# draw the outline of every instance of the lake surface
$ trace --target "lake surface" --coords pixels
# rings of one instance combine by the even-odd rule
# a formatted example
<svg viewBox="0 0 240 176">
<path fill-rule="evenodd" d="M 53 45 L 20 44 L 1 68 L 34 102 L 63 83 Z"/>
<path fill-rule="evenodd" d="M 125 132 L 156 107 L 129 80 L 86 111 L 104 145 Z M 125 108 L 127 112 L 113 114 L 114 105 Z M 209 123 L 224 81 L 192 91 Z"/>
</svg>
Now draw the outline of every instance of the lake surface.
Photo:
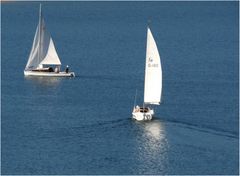
<svg viewBox="0 0 240 176">
<path fill-rule="evenodd" d="M 45 2 L 41 4 L 47 28 L 51 34 L 62 63 L 62 70 L 68 64 L 71 70 L 75 71 L 76 78 L 25 78 L 23 73 L 30 51 L 38 21 L 39 2 L 10 2 L 1 4 L 2 16 L 1 31 L 1 166 L 2 174 L 227 174 L 238 174 L 239 158 L 239 41 L 239 35 L 238 2 Z M 150 122 L 137 122 L 131 119 L 135 90 L 139 92 L 137 102 L 142 105 L 147 24 L 149 19 L 151 29 L 157 43 L 160 52 L 163 72 L 163 90 L 162 105 L 155 107 L 156 117 Z"/>
</svg>

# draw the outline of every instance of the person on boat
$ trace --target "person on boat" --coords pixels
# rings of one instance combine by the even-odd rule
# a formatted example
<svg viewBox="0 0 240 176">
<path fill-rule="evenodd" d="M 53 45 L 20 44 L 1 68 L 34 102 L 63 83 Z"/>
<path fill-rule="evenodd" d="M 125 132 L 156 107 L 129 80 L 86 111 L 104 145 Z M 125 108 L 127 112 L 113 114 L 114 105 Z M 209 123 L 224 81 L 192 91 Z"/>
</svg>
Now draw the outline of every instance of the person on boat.
<svg viewBox="0 0 240 176">
<path fill-rule="evenodd" d="M 51 67 L 49 67 L 49 72 L 54 72 L 53 68 Z"/>
<path fill-rule="evenodd" d="M 60 70 L 59 66 L 56 66 L 55 69 L 55 73 L 59 73 L 60 71 Z"/>
<path fill-rule="evenodd" d="M 138 105 L 137 105 L 135 109 L 135 112 L 139 112 L 140 108 Z"/>
<path fill-rule="evenodd" d="M 69 71 L 69 66 L 67 64 L 65 71 L 67 74 Z"/>
</svg>

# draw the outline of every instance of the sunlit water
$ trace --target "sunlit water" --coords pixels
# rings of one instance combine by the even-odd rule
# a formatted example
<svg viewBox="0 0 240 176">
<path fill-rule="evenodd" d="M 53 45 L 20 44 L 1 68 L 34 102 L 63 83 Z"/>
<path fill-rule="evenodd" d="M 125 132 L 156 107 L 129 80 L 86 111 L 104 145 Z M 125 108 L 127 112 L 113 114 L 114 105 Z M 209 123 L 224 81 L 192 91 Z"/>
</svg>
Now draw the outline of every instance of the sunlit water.
<svg viewBox="0 0 240 176">
<path fill-rule="evenodd" d="M 38 20 L 38 10 L 39 4 L 35 2 L 11 2 L 2 4 L 2 43 L 1 72 L 2 76 L 1 95 L 2 106 L 1 127 L 1 170 L 3 174 L 228 174 L 238 174 L 238 106 L 238 2 L 43 2 L 43 12 L 47 27 L 51 34 L 63 66 L 68 65 L 78 75 L 74 78 L 24 78 L 23 72 L 31 47 Z M 139 90 L 137 102 L 142 103 L 143 83 L 147 19 L 151 19 L 151 28 L 158 45 L 161 56 L 163 71 L 163 91 L 162 104 L 155 108 L 156 116 L 151 122 L 137 122 L 131 119 L 135 90 Z"/>
</svg>

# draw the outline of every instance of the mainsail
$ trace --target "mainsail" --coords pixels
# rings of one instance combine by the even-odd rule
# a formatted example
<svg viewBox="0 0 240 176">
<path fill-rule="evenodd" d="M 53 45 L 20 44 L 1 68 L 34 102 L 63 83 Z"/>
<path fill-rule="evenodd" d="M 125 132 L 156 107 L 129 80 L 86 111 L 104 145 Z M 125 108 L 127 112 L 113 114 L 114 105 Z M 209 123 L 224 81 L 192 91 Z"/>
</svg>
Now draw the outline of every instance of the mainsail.
<svg viewBox="0 0 240 176">
<path fill-rule="evenodd" d="M 160 57 L 155 41 L 151 32 L 150 28 L 148 28 L 147 33 L 147 37 L 146 56 L 145 75 L 144 97 L 144 103 L 147 104 L 159 104 L 161 100 L 162 86 L 162 71 Z"/>
<path fill-rule="evenodd" d="M 48 31 L 47 31 L 45 23 L 43 18 L 41 14 L 41 6 L 40 4 L 39 23 L 36 30 L 36 31 L 32 47 L 27 64 L 25 68 L 25 70 L 32 70 L 37 68 L 41 68 L 44 65 L 61 65 L 61 63 L 57 53 L 52 39 Z"/>
</svg>

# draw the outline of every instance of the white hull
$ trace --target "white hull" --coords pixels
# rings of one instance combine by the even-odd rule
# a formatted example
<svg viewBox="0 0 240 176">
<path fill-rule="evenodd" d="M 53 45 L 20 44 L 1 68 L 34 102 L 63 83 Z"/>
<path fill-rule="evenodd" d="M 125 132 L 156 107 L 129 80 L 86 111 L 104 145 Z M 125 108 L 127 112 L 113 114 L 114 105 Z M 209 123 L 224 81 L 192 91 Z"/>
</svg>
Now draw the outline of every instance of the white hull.
<svg viewBox="0 0 240 176">
<path fill-rule="evenodd" d="M 145 121 L 153 119 L 152 118 L 152 114 L 151 113 L 147 113 L 137 112 L 138 113 L 133 112 L 132 115 L 133 115 L 132 118 L 138 121 Z"/>
<path fill-rule="evenodd" d="M 152 108 L 152 111 L 149 107 L 147 112 L 142 112 L 136 107 L 134 107 L 134 109 L 132 113 L 132 118 L 138 121 L 146 121 L 151 120 L 154 114 L 154 110 Z"/>
<path fill-rule="evenodd" d="M 24 75 L 27 76 L 34 76 L 49 77 L 75 77 L 75 73 L 73 72 L 67 72 L 69 73 L 63 72 L 58 72 L 60 73 L 52 72 L 45 72 L 29 71 L 24 71 Z"/>
</svg>

